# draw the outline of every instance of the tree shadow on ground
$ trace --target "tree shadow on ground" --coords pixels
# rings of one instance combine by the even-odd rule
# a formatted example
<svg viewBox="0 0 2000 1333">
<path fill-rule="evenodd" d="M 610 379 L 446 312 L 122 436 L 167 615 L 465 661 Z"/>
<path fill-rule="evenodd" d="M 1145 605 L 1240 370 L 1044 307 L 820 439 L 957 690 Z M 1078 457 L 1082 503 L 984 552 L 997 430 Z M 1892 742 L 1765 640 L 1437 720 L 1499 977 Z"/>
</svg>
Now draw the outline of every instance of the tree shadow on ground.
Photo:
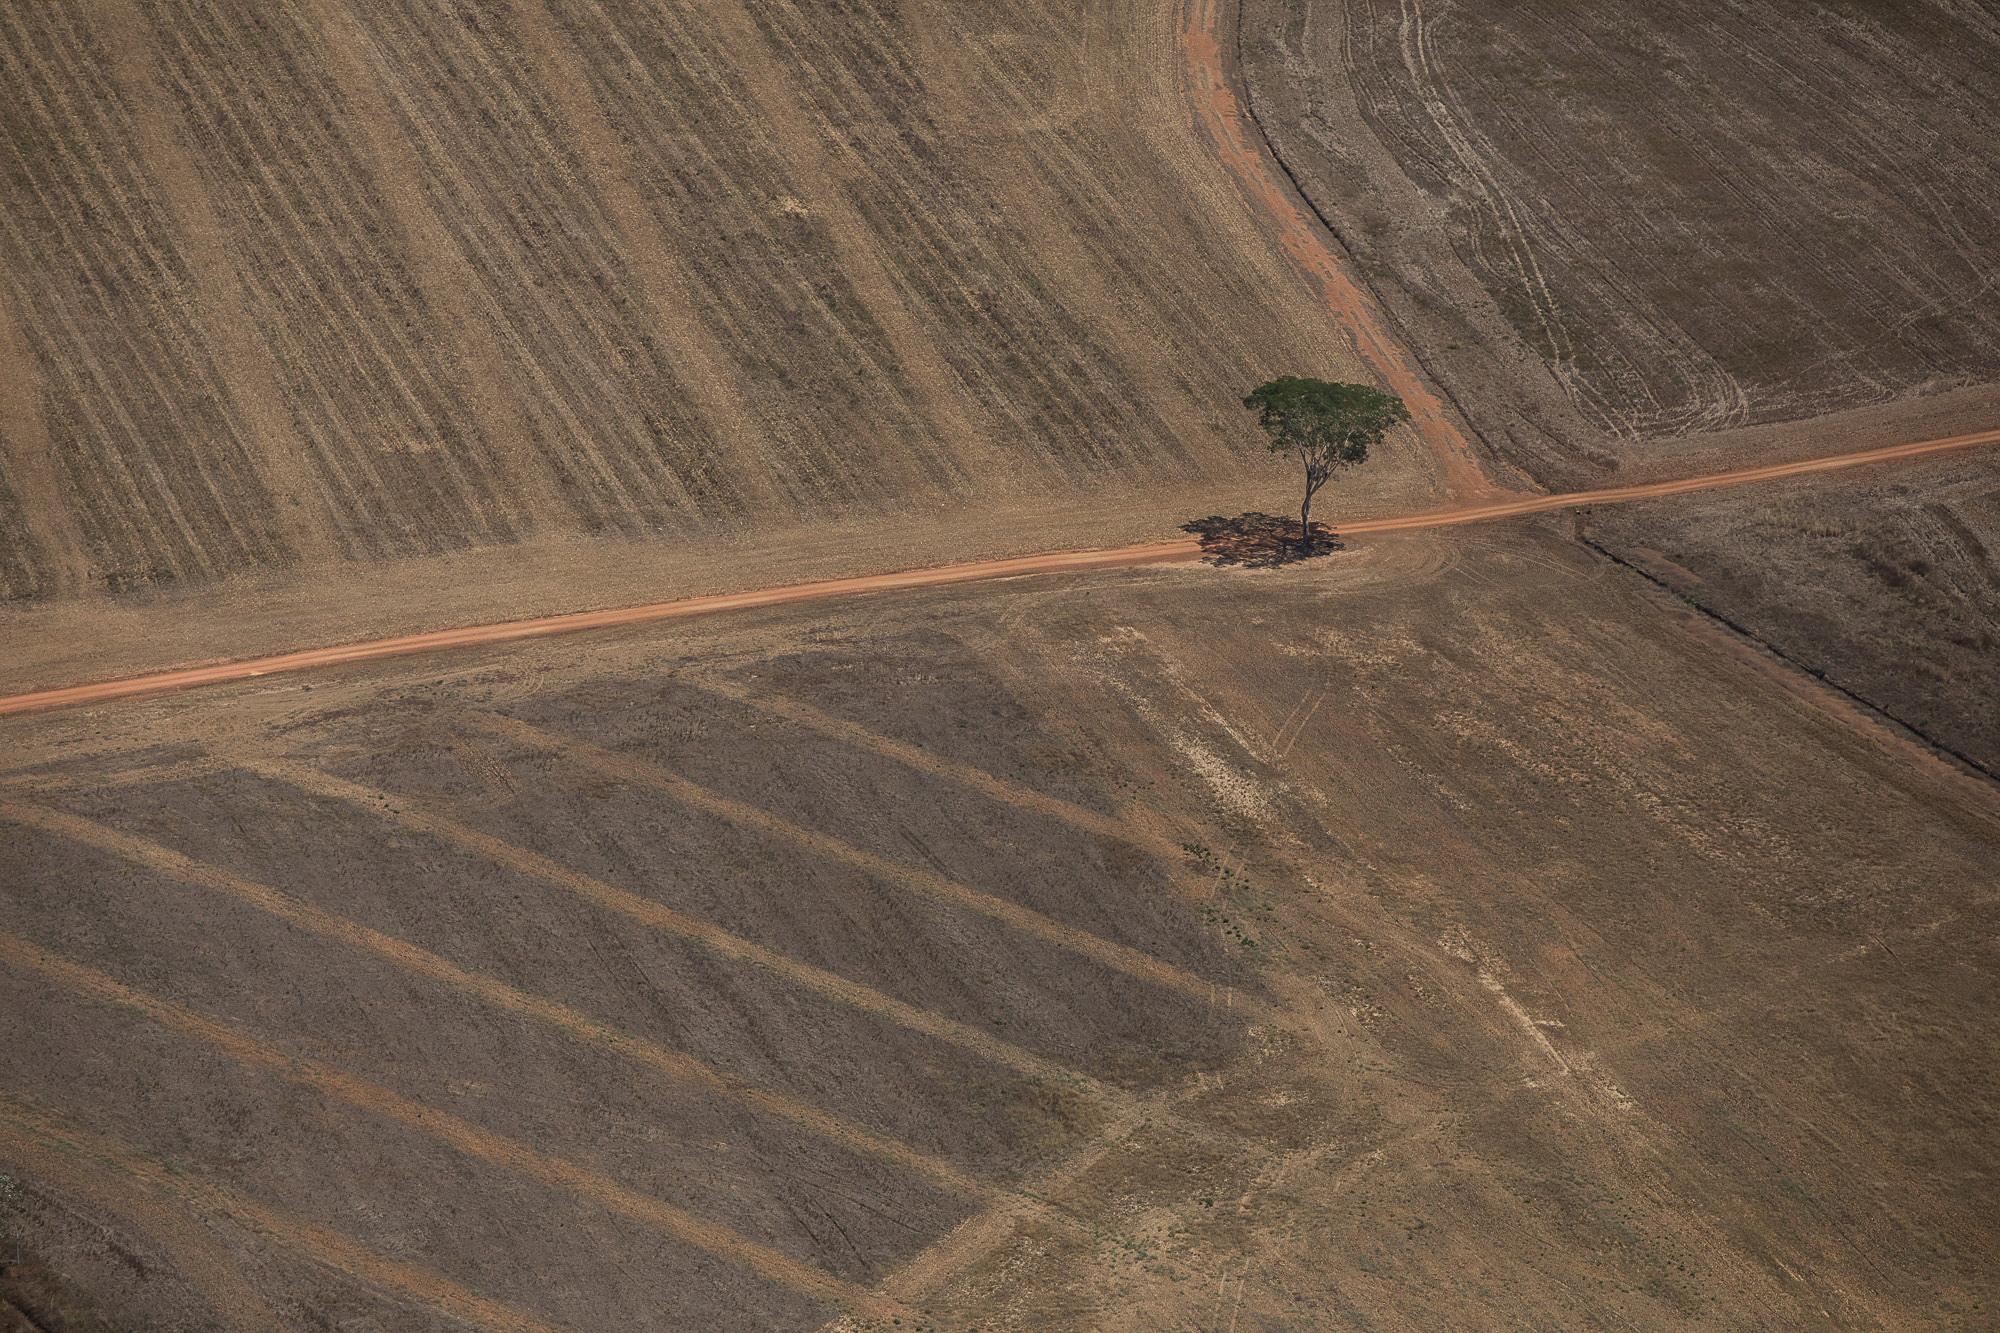
<svg viewBox="0 0 2000 1333">
<path fill-rule="evenodd" d="M 1345 548 L 1324 524 L 1313 523 L 1310 546 L 1300 541 L 1298 520 L 1252 511 L 1235 517 L 1213 516 L 1184 524 L 1181 530 L 1198 535 L 1206 561 L 1215 566 L 1242 565 L 1248 568 L 1273 568 L 1332 553 Z"/>
</svg>

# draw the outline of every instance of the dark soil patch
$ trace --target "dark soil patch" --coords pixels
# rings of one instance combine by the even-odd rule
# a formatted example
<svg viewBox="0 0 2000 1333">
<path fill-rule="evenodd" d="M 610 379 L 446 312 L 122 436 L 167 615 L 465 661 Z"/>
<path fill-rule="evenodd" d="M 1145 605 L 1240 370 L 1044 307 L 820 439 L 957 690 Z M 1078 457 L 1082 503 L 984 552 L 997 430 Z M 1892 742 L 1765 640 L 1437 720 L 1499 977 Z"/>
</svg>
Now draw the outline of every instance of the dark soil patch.
<svg viewBox="0 0 2000 1333">
<path fill-rule="evenodd" d="M 116 1326 L 107 1320 L 84 1293 L 33 1253 L 15 1253 L 11 1245 L 0 1256 L 0 1333 L 114 1333 Z"/>
<path fill-rule="evenodd" d="M 1199 535 L 1207 563 L 1218 566 L 1241 565 L 1251 568 L 1270 568 L 1294 563 L 1344 549 L 1333 532 L 1322 524 L 1312 524 L 1310 544 L 1300 539 L 1297 521 L 1252 510 L 1233 518 L 1216 515 L 1182 525 L 1182 530 Z"/>
</svg>

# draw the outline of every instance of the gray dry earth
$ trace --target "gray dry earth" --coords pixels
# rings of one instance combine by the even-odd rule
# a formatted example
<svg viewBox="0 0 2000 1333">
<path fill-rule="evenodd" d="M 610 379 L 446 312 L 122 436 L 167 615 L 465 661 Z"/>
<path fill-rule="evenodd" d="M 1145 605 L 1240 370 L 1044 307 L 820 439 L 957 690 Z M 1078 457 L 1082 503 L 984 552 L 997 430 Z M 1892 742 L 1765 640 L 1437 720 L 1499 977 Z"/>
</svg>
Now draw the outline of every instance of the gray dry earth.
<svg viewBox="0 0 2000 1333">
<path fill-rule="evenodd" d="M 2000 18 L 1989 5 L 1948 0 L 1574 4 L 1559 0 L 1243 0 L 1240 56 L 1252 107 L 1287 170 L 1347 248 L 1424 362 L 1500 454 L 1556 489 L 1601 483 L 1604 473 L 1652 456 L 1657 442 L 1817 416 L 1990 382 L 2000 371 L 2000 158 Z"/>
<path fill-rule="evenodd" d="M 836 1307 L 633 1208 L 628 1190 L 864 1288 L 899 1281 L 939 1329 L 1403 1327 L 1981 1327 L 1999 1294 L 2000 1224 L 1990 1195 L 2000 808 L 1992 791 L 1867 723 L 1811 679 L 1716 637 L 1700 615 L 1570 539 L 1559 520 L 1363 542 L 1313 566 L 1259 573 L 1191 566 L 1021 580 L 611 633 L 16 720 L 4 795 L 40 814 L 2 824 L 7 947 L 0 1134 L 11 1136 L 7 1231 L 132 1328 L 199 1329 L 220 1300 L 209 1252 L 279 1328 L 437 1329 L 452 1291 L 572 1328 L 817 1328 Z M 404 944 L 714 1068 L 708 1088 L 422 970 Z M 763 1108 L 776 1096 L 903 1146 L 887 1157 Z M 445 1116 L 587 1173 L 552 1185 L 491 1140 L 455 1140 Z M 927 1248 L 996 1201 L 1016 1209 L 966 1252 Z M 244 884 L 271 888 L 402 943 L 355 947 L 354 935 Z M 1177 965 L 1204 993 L 1157 982 L 1134 957 Z M 749 966 L 713 930 L 774 952 Z"/>
<path fill-rule="evenodd" d="M 1243 0 L 1240 65 L 1256 115 L 1282 165 L 1341 241 L 1420 359 L 1499 456 L 1553 489 L 1593 488 L 1972 432 L 2000 425 L 2000 187 L 1993 144 L 2000 139 L 2000 16 L 1990 6 L 1934 0 L 1607 4 L 1423 0 Z M 1599 510 L 1589 521 L 1594 539 L 1772 648 L 1989 771 L 2000 765 L 1999 471 L 1991 447 L 1944 463 Z"/>
<path fill-rule="evenodd" d="M 1818 673 L 1991 774 L 2000 774 L 2000 475 L 1988 455 L 1973 454 L 1915 466 L 1817 478 L 1807 484 L 1773 485 L 1595 510 L 1585 524 L 1590 538 L 1653 575 L 1675 592 L 1725 617 L 1806 670 Z"/>
</svg>

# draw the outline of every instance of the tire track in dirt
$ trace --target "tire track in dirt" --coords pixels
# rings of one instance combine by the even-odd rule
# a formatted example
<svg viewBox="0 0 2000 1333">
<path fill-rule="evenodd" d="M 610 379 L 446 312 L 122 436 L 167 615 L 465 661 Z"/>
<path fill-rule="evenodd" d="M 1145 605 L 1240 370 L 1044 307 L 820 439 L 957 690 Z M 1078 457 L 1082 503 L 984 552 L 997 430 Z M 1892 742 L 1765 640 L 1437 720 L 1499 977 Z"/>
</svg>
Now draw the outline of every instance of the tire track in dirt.
<svg viewBox="0 0 2000 1333">
<path fill-rule="evenodd" d="M 1264 215 L 1275 228 L 1280 245 L 1320 291 L 1326 306 L 1353 338 L 1355 347 L 1410 408 L 1414 430 L 1435 455 L 1447 494 L 1463 502 L 1505 493 L 1486 479 L 1471 448 L 1401 348 L 1385 333 L 1382 313 L 1320 236 L 1321 228 L 1296 205 L 1270 169 L 1260 135 L 1252 129 L 1230 84 L 1216 25 L 1224 0 L 1187 0 L 1181 40 L 1189 99 L 1193 112 L 1209 130 L 1220 156 L 1238 182 L 1246 206 Z"/>
<path fill-rule="evenodd" d="M 907 1307 L 624 1185 L 612 1178 L 542 1152 L 346 1072 L 265 1043 L 185 1007 L 124 984 L 107 975 L 46 952 L 26 940 L 0 932 L 0 959 L 65 987 L 99 1004 L 135 1010 L 170 1031 L 220 1050 L 248 1068 L 277 1075 L 365 1113 L 390 1120 L 452 1148 L 629 1219 L 805 1295 L 883 1318 L 913 1316 Z"/>
<path fill-rule="evenodd" d="M 465 718 L 471 725 L 609 777 L 650 788 L 682 804 L 799 847 L 824 860 L 845 865 L 875 879 L 997 921 L 1013 929 L 1138 980 L 1209 1003 L 1219 998 L 1247 1021 L 1275 1021 L 1262 1004 L 1145 953 L 1057 921 L 1011 901 L 971 889 L 931 870 L 899 864 L 723 795 L 653 765 L 498 714 L 476 712 Z"/>
<path fill-rule="evenodd" d="M 538 638 L 558 634 L 882 591 L 945 586 L 1043 573 L 1075 572 L 1194 561 L 1203 556 L 1198 542 L 1182 539 L 1098 550 L 1056 552 L 846 579 L 423 633 L 0 697 L 0 715 L 113 700 L 287 672 Z M 1341 524 L 1342 534 L 1359 535 L 1441 528 L 1597 504 L 1615 504 L 1861 466 L 1908 460 L 2000 442 L 2000 429 L 1861 452 L 1630 487 L 1529 497 L 1514 501 Z"/>
<path fill-rule="evenodd" d="M 462 1286 L 432 1270 L 382 1255 L 341 1234 L 268 1207 L 186 1171 L 175 1170 L 111 1138 L 64 1123 L 51 1112 L 0 1091 L 0 1157 L 15 1149 L 36 1165 L 46 1163 L 46 1176 L 72 1188 L 79 1168 L 118 1183 L 111 1188 L 135 1198 L 173 1199 L 206 1215 L 271 1240 L 388 1295 L 428 1307 L 445 1317 L 496 1333 L 570 1333 L 565 1329 Z M 231 1266 L 213 1274 L 218 1309 L 226 1314 L 240 1308 L 239 1329 L 256 1330 L 281 1327 L 274 1319 L 256 1319 L 254 1307 L 220 1299 L 228 1286 L 242 1281 Z M 169 1208 L 154 1203 L 171 1227 L 188 1230 Z M 0 953 L 11 947 L 11 938 L 0 934 Z M 206 1275 L 191 1271 L 190 1276 L 202 1282 Z M 227 1255 L 216 1256 L 226 1266 Z"/>
<path fill-rule="evenodd" d="M 120 1215 L 169 1252 L 179 1273 L 202 1295 L 216 1315 L 239 1333 L 283 1333 L 283 1325 L 267 1303 L 243 1278 L 226 1250 L 189 1217 L 186 1207 L 167 1202 L 157 1179 L 101 1146 L 87 1150 L 74 1130 L 65 1132 L 55 1121 L 0 1092 L 0 1159 L 63 1190 L 79 1195 Z"/>
<path fill-rule="evenodd" d="M 131 836 L 92 821 L 41 806 L 0 802 L 0 818 L 61 836 L 240 901 L 311 932 L 598 1047 L 673 1080 L 686 1083 L 800 1127 L 852 1151 L 881 1159 L 966 1198 L 992 1200 L 994 1188 L 945 1163 L 797 1100 L 777 1094 L 613 1026 L 572 1007 L 521 990 L 491 976 L 459 966 L 434 953 L 372 929 L 272 887 L 196 861 L 169 848 Z"/>
<path fill-rule="evenodd" d="M 0 283 L 0 455 L 20 526 L 20 535 L 7 533 L 0 557 L 3 561 L 11 548 L 26 581 L 24 586 L 4 591 L 61 597 L 77 593 L 88 583 L 89 567 L 81 533 L 60 484 L 43 410 L 41 365 L 15 317 L 9 283 Z M 9 578 L 6 567 L 0 564 L 0 581 Z"/>
<path fill-rule="evenodd" d="M 306 446 L 277 388 L 284 382 L 251 314 L 254 302 L 228 252 L 226 234 L 188 149 L 188 131 L 153 77 L 150 52 L 140 41 L 149 26 L 131 0 L 90 0 L 92 24 L 112 56 L 114 81 L 138 101 L 131 123 L 140 150 L 176 226 L 182 255 L 194 275 L 204 331 L 218 351 L 225 379 L 249 426 L 248 450 L 283 521 L 285 533 L 300 558 L 316 563 L 339 555 L 339 543 L 326 518 Z"/>
</svg>

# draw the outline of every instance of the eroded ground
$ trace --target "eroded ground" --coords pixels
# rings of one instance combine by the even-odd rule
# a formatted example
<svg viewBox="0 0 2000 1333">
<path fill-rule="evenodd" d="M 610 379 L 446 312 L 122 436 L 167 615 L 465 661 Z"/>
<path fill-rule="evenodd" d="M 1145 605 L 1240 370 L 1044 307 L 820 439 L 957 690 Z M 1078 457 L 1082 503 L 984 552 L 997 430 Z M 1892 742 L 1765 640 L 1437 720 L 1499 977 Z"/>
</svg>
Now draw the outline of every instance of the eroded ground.
<svg viewBox="0 0 2000 1333">
<path fill-rule="evenodd" d="M 7 1041 L 0 1107 L 8 1237 L 133 1326 L 175 1328 L 686 1327 L 1184 1328 L 1738 1326 L 1979 1327 L 1996 1295 L 1991 1063 L 2000 811 L 1990 790 L 1855 720 L 1817 685 L 1711 638 L 1699 616 L 1549 524 L 1373 541 L 1291 570 L 1153 569 L 859 600 L 15 721 L 5 797 Z"/>
</svg>

